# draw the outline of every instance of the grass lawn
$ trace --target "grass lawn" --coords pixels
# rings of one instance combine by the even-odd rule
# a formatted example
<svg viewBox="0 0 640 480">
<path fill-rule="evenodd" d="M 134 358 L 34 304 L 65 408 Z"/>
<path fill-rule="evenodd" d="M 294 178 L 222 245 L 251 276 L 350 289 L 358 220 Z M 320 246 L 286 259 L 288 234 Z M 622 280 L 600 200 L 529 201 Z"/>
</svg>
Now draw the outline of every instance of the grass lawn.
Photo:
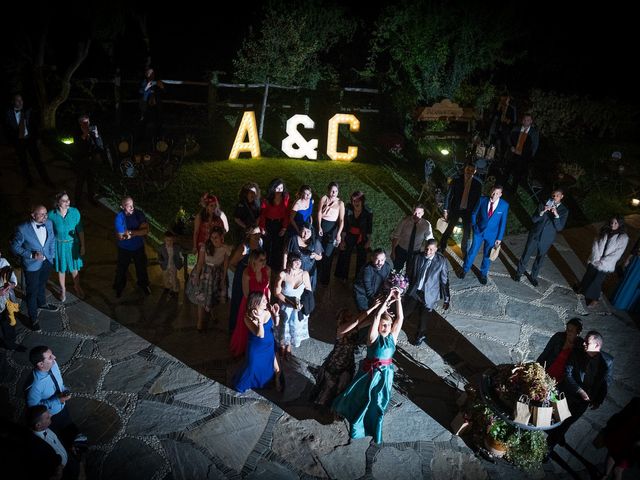
<svg viewBox="0 0 640 480">
<path fill-rule="evenodd" d="M 407 213 L 416 201 L 420 191 L 422 171 L 413 173 L 396 166 L 355 162 L 313 161 L 284 158 L 264 158 L 212 161 L 193 161 L 184 163 L 175 180 L 160 194 L 150 195 L 136 202 L 160 224 L 170 226 L 179 207 L 183 206 L 189 215 L 199 210 L 198 201 L 203 192 L 210 191 L 219 197 L 223 209 L 231 221 L 241 185 L 247 181 L 256 181 L 264 192 L 272 178 L 282 177 L 293 196 L 301 184 L 310 184 L 316 204 L 324 193 L 329 182 L 336 181 L 340 187 L 340 197 L 347 202 L 352 191 L 361 190 L 365 192 L 367 204 L 373 213 L 374 222 L 372 247 L 380 246 L 388 249 L 390 245 L 390 233 L 401 217 Z"/>
</svg>

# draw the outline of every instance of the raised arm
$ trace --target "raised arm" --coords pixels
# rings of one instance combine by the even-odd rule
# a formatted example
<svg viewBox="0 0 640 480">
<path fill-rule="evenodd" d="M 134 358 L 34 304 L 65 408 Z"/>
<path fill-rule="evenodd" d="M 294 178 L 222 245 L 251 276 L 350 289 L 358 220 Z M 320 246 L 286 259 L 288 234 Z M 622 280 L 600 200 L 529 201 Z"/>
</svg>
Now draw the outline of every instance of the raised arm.
<svg viewBox="0 0 640 480">
<path fill-rule="evenodd" d="M 396 318 L 393 324 L 391 331 L 391 335 L 393 336 L 394 342 L 397 344 L 398 337 L 403 325 L 404 317 L 402 302 L 400 296 L 400 292 L 396 289 L 392 290 L 393 299 L 395 300 L 396 310 Z"/>
</svg>

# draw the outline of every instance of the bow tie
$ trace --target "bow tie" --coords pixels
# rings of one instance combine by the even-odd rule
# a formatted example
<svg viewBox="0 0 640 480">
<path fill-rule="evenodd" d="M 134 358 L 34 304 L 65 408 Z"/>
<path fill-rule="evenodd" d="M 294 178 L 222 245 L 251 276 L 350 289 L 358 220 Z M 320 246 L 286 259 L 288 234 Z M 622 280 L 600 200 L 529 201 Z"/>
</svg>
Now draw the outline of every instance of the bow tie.
<svg viewBox="0 0 640 480">
<path fill-rule="evenodd" d="M 36 227 L 39 228 L 44 228 L 45 226 L 45 224 L 36 224 Z"/>
</svg>

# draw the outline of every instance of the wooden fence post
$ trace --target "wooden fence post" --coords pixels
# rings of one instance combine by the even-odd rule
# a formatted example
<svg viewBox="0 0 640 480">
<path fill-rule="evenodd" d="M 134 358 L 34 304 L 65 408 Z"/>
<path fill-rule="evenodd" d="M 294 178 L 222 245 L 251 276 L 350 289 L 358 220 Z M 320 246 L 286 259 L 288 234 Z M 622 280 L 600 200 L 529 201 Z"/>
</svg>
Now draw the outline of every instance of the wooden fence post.
<svg viewBox="0 0 640 480">
<path fill-rule="evenodd" d="M 208 117 L 208 124 L 211 125 L 213 124 L 215 114 L 217 99 L 218 71 L 212 71 L 210 77 L 208 87 L 207 105 Z"/>
</svg>

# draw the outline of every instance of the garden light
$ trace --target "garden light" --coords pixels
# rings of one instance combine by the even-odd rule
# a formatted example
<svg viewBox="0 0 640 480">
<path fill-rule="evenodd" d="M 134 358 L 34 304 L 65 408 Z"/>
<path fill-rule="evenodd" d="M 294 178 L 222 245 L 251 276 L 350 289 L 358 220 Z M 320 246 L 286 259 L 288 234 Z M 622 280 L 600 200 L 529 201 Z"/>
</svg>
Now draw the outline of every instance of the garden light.
<svg viewBox="0 0 640 480">
<path fill-rule="evenodd" d="M 630 201 L 631 206 L 636 207 L 640 206 L 640 199 L 634 198 Z"/>
<path fill-rule="evenodd" d="M 74 138 L 72 137 L 62 137 L 61 139 L 60 137 L 60 142 L 66 145 L 70 145 L 74 144 Z"/>
<path fill-rule="evenodd" d="M 440 153 L 444 156 L 445 156 L 449 155 L 450 151 L 448 149 L 444 148 L 440 150 Z"/>
</svg>

